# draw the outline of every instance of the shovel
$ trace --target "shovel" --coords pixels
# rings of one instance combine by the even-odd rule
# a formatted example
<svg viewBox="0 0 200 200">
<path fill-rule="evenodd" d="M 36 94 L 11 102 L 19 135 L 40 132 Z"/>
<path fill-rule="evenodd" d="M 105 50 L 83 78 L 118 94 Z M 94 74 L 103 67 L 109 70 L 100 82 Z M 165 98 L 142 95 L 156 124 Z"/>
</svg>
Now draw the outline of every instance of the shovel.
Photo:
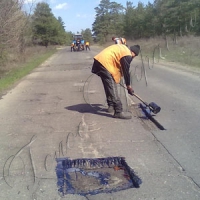
<svg viewBox="0 0 200 200">
<path fill-rule="evenodd" d="M 129 92 L 129 94 L 136 97 L 137 98 L 148 107 L 149 107 L 150 111 L 151 111 L 155 114 L 159 113 L 161 109 L 161 107 L 159 106 L 154 102 L 149 103 L 149 104 L 142 100 L 143 99 L 136 94 L 134 93 L 130 94 Z M 126 89 L 128 88 L 125 88 L 121 83 L 120 85 Z"/>
<path fill-rule="evenodd" d="M 149 107 L 150 110 L 155 114 L 159 113 L 161 109 L 161 107 L 160 107 L 154 102 L 149 103 L 149 104 L 143 101 L 137 94 L 133 93 L 132 95 L 136 97 L 137 98 L 148 107 Z"/>
</svg>

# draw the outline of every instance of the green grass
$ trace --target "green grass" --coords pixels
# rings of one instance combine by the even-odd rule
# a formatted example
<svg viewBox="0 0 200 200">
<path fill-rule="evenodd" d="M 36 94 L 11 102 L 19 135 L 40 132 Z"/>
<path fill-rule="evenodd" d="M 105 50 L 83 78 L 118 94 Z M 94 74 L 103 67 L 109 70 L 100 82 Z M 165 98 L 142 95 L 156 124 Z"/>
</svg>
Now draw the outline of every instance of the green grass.
<svg viewBox="0 0 200 200">
<path fill-rule="evenodd" d="M 43 54 L 37 55 L 29 59 L 29 61 L 18 68 L 16 68 L 5 74 L 0 80 L 0 93 L 1 93 L 10 87 L 22 78 L 28 74 L 34 69 L 44 62 L 47 59 L 53 55 L 56 51 L 56 49 L 51 49 L 51 50 L 46 52 Z"/>
</svg>

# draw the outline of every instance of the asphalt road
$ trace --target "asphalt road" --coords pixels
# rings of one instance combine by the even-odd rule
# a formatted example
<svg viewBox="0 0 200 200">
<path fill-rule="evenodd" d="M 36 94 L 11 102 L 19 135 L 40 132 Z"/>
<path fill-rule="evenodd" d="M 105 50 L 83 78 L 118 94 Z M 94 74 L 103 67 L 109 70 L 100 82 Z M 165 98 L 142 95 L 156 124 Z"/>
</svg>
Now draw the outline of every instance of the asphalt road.
<svg viewBox="0 0 200 200">
<path fill-rule="evenodd" d="M 90 71 L 93 61 L 93 56 L 101 50 L 99 47 L 91 47 L 91 51 L 77 52 L 71 52 L 69 47 L 60 50 L 44 63 L 23 79 L 0 99 L 0 138 L 0 170 L 0 200 L 18 199 L 23 200 L 34 200 L 83 199 L 115 199 L 119 200 L 124 199 L 147 200 L 151 199 L 170 200 L 188 199 L 195 200 L 200 199 L 200 175 L 199 171 L 200 162 L 199 125 L 200 113 L 199 99 L 200 93 L 200 74 L 189 72 L 184 69 L 157 64 L 149 69 L 146 63 L 142 64 L 140 57 L 136 58 L 132 63 L 132 85 L 136 93 L 148 102 L 155 101 L 161 108 L 161 112 L 155 117 L 167 130 L 160 130 L 147 120 L 143 120 L 138 117 L 138 111 L 134 105 L 130 108 L 134 117 L 130 120 L 113 119 L 111 114 L 105 113 L 105 97 L 101 82 L 97 76 L 92 76 Z M 142 180 L 140 187 L 109 193 L 103 193 L 85 196 L 68 194 L 63 196 L 59 195 L 57 183 L 59 183 L 56 171 L 57 164 L 56 159 L 61 158 L 104 158 L 117 156 L 125 157 L 128 164 Z M 128 105 L 139 102 L 136 98 L 128 96 L 126 91 L 119 86 L 120 95 L 123 102 L 124 109 L 129 109 Z M 83 180 L 76 177 L 79 183 L 88 188 L 93 188 L 92 184 Z M 114 179 L 113 185 L 118 184 L 120 180 Z M 145 72 L 140 70 L 145 68 Z"/>
<path fill-rule="evenodd" d="M 157 118 L 167 130 L 160 133 L 155 133 L 156 138 L 160 141 L 167 150 L 175 159 L 186 176 L 191 179 L 194 183 L 200 186 L 200 175 L 199 171 L 200 161 L 200 125 L 199 121 L 200 117 L 200 107 L 199 103 L 200 95 L 200 73 L 197 71 L 192 71 L 190 68 L 174 64 L 164 65 L 155 64 L 153 67 L 149 68 L 147 63 L 144 63 L 146 73 L 142 73 L 146 75 L 146 80 L 144 75 L 140 81 L 138 77 L 141 77 L 141 71 L 138 70 L 133 73 L 133 87 L 135 88 L 135 92 L 142 96 L 148 102 L 154 101 L 161 107 L 162 111 L 158 114 Z M 142 64 L 138 63 L 138 68 L 142 69 Z"/>
</svg>

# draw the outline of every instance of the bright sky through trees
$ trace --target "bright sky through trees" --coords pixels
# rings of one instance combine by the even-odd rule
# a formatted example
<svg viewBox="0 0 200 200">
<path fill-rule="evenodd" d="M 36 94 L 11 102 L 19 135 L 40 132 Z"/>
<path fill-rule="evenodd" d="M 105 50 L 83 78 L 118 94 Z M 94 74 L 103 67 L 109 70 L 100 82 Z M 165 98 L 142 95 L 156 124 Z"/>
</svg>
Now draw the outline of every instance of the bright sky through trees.
<svg viewBox="0 0 200 200">
<path fill-rule="evenodd" d="M 43 2 L 48 3 L 55 17 L 61 17 L 64 23 L 65 23 L 65 27 L 66 31 L 71 31 L 75 33 L 85 29 L 88 28 L 92 29 L 92 23 L 94 22 L 95 18 L 95 10 L 94 8 L 98 6 L 100 2 L 100 0 L 52 0 L 25 0 L 25 2 L 29 3 L 33 2 L 35 4 L 39 2 Z M 152 3 L 155 1 L 153 0 L 135 0 L 133 1 L 132 1 L 134 6 L 137 6 L 139 1 L 140 2 L 144 3 L 144 5 L 148 4 L 148 2 Z M 126 6 L 126 4 L 127 0 L 116 0 L 115 2 L 124 5 L 122 6 Z"/>
</svg>

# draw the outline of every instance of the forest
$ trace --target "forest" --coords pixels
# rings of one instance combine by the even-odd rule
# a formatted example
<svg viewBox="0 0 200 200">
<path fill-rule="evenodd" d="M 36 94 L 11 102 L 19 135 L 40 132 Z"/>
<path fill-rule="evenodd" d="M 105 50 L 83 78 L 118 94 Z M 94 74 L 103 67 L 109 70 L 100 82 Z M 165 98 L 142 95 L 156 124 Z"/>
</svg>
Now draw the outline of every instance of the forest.
<svg viewBox="0 0 200 200">
<path fill-rule="evenodd" d="M 88 40 L 92 41 L 92 35 L 94 35 L 97 43 L 103 44 L 110 40 L 111 36 L 121 36 L 131 40 L 161 37 L 165 39 L 171 36 L 176 43 L 177 37 L 190 36 L 196 37 L 200 35 L 200 0 L 155 0 L 154 3 L 149 3 L 145 5 L 140 1 L 136 7 L 131 1 L 127 1 L 126 8 L 114 1 L 106 0 L 101 0 L 98 6 L 94 8 L 96 13 L 94 21 L 92 25 L 92 31 L 88 28 L 80 31 Z M 52 11 L 48 3 L 42 2 L 38 3 L 34 6 L 30 7 L 30 10 L 23 9 L 25 4 L 24 0 L 0 0 L 0 73 L 4 65 L 15 56 L 16 57 L 24 59 L 24 54 L 27 48 L 38 46 L 42 46 L 46 47 L 54 45 L 70 45 L 73 33 L 64 31 L 68 24 L 64 24 L 64 23 L 61 17 L 56 18 L 52 12 Z"/>
<path fill-rule="evenodd" d="M 165 37 L 168 36 L 172 36 L 175 38 L 178 36 L 193 35 L 197 36 L 200 35 L 200 0 L 155 0 L 153 4 L 149 3 L 146 5 L 140 2 L 138 4 L 136 8 L 131 1 L 127 1 L 125 9 L 121 4 L 116 3 L 109 0 L 101 0 L 99 6 L 95 8 L 96 13 L 96 17 L 93 26 L 93 30 L 99 41 L 104 42 L 108 35 L 114 35 L 112 34 L 123 36 L 129 39 L 137 39 L 154 37 L 161 36 Z"/>
</svg>

